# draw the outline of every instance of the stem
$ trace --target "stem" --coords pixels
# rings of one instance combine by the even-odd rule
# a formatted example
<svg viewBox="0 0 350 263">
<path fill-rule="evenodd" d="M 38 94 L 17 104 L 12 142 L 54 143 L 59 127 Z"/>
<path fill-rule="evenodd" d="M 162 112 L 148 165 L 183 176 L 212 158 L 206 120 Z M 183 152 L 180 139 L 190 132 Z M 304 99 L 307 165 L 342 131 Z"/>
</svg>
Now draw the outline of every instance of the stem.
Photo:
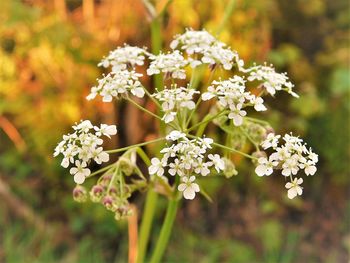
<svg viewBox="0 0 350 263">
<path fill-rule="evenodd" d="M 230 147 L 228 147 L 224 145 L 217 143 L 213 142 L 212 144 L 215 146 L 222 148 L 226 150 L 228 150 L 242 155 L 250 159 L 257 160 L 257 158 L 243 152 Z"/>
<path fill-rule="evenodd" d="M 144 87 L 143 88 L 146 94 L 158 107 L 159 108 L 161 108 L 161 105 L 159 103 L 151 94 L 147 89 L 148 88 Z"/>
<path fill-rule="evenodd" d="M 163 136 L 162 138 L 160 138 L 153 140 L 137 144 L 136 144 L 129 146 L 113 150 L 105 151 L 108 153 L 116 153 L 128 150 L 132 148 L 144 146 L 149 144 L 161 141 L 165 139 Z"/>
<path fill-rule="evenodd" d="M 243 117 L 246 119 L 252 122 L 254 122 L 262 124 L 268 126 L 270 126 L 270 123 L 269 122 L 258 119 L 251 117 Z"/>
<path fill-rule="evenodd" d="M 227 111 L 223 110 L 218 113 L 210 117 L 211 114 L 210 113 L 204 117 L 202 121 L 194 125 L 188 129 L 187 128 L 187 132 L 191 131 L 197 127 L 201 125 L 209 122 L 218 117 L 225 112 Z"/>
<path fill-rule="evenodd" d="M 223 30 L 225 26 L 228 21 L 228 20 L 232 14 L 233 10 L 234 10 L 235 0 L 230 0 L 228 4 L 227 4 L 225 8 L 225 12 L 220 24 L 218 28 L 217 29 L 216 33 L 219 34 L 220 34 L 222 30 Z"/>
<path fill-rule="evenodd" d="M 154 251 L 151 258 L 150 263 L 158 263 L 160 262 L 162 258 L 168 243 L 169 239 L 176 216 L 179 201 L 177 200 L 171 199 L 173 200 L 169 200 L 169 201 L 166 214 L 161 230 L 160 235 L 158 240 Z"/>
<path fill-rule="evenodd" d="M 161 117 L 160 117 L 152 112 L 148 110 L 132 100 L 128 98 L 127 99 L 127 100 L 136 106 L 136 107 L 145 112 L 160 120 L 162 120 Z"/>
<path fill-rule="evenodd" d="M 151 189 L 149 189 L 147 193 L 144 210 L 143 212 L 142 219 L 141 228 L 140 226 L 139 245 L 138 243 L 139 248 L 137 260 L 137 263 L 143 263 L 144 261 L 145 256 L 151 228 L 152 226 L 152 222 L 154 217 L 155 211 L 157 204 L 158 194 Z"/>
<path fill-rule="evenodd" d="M 88 176 L 86 177 L 88 178 L 103 172 L 108 170 L 110 169 L 115 165 L 117 164 L 114 163 L 112 164 L 111 164 L 94 172 L 92 173 Z"/>
</svg>

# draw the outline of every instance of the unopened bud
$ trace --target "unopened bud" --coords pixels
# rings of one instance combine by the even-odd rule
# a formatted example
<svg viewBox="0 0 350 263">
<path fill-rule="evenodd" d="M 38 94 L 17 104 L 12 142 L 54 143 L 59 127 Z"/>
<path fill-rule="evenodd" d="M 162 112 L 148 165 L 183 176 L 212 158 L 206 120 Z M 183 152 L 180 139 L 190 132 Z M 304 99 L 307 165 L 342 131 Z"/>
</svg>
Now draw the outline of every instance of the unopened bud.
<svg viewBox="0 0 350 263">
<path fill-rule="evenodd" d="M 73 199 L 77 202 L 81 203 L 86 202 L 88 197 L 87 192 L 85 188 L 79 185 L 77 185 L 73 190 Z"/>
<path fill-rule="evenodd" d="M 96 185 L 94 185 L 90 191 L 90 198 L 92 202 L 100 202 L 102 197 L 104 194 L 104 190 L 103 186 L 102 186 L 98 184 Z"/>
</svg>

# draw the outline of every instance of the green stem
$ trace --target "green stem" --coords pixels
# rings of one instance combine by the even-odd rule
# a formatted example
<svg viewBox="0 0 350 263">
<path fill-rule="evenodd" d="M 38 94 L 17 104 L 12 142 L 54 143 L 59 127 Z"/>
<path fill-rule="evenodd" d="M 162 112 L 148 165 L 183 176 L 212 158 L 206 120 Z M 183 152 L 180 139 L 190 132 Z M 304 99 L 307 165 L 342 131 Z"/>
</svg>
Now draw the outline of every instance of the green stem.
<svg viewBox="0 0 350 263">
<path fill-rule="evenodd" d="M 219 35 L 224 28 L 228 21 L 228 20 L 232 14 L 233 10 L 234 10 L 235 0 L 230 0 L 228 4 L 225 7 L 225 12 L 220 24 L 218 28 L 217 29 L 216 33 Z"/>
<path fill-rule="evenodd" d="M 149 189 L 147 193 L 144 209 L 142 217 L 142 222 L 141 222 L 139 238 L 138 249 L 137 263 L 143 263 L 146 254 L 147 246 L 154 216 L 156 207 L 157 205 L 158 194 L 151 189 Z"/>
<path fill-rule="evenodd" d="M 150 111 L 140 105 L 132 100 L 132 99 L 127 98 L 127 100 L 133 104 L 138 108 L 143 111 L 151 115 L 159 120 L 162 120 L 162 118 Z"/>
<path fill-rule="evenodd" d="M 165 217 L 161 230 L 160 235 L 158 240 L 154 251 L 151 258 L 150 263 L 157 263 L 161 262 L 161 260 L 166 249 L 170 236 L 172 229 L 176 216 L 179 201 L 174 199 L 170 200 L 169 201 Z"/>
<path fill-rule="evenodd" d="M 164 137 L 162 138 L 160 138 L 153 140 L 141 143 L 132 145 L 130 146 L 125 147 L 113 150 L 105 151 L 110 154 L 111 153 L 116 153 L 128 150 L 132 148 L 144 146 L 149 144 L 161 141 L 165 139 Z"/>
<path fill-rule="evenodd" d="M 226 145 L 219 144 L 214 142 L 213 144 L 212 142 L 213 145 L 229 151 L 237 153 L 246 157 L 250 159 L 257 160 L 257 158 L 243 152 L 230 147 L 224 146 Z"/>
<path fill-rule="evenodd" d="M 210 113 L 205 116 L 202 121 L 194 125 L 185 131 L 187 132 L 191 131 L 197 127 L 202 125 L 203 124 L 207 123 L 213 120 L 221 115 L 225 112 L 227 111 L 224 110 L 214 115 L 210 114 Z"/>
</svg>

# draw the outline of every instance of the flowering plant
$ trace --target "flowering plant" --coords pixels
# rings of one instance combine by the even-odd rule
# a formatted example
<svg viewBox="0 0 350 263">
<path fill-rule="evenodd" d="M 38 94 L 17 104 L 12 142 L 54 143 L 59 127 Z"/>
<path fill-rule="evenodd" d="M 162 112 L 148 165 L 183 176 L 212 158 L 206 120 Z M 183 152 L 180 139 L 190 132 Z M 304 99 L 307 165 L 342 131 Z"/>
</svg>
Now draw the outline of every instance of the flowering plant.
<svg viewBox="0 0 350 263">
<path fill-rule="evenodd" d="M 281 90 L 297 98 L 294 87 L 285 73 L 277 73 L 272 65 L 255 65 L 248 68 L 238 54 L 205 30 L 197 31 L 188 28 L 184 34 L 175 36 L 170 45 L 171 51 L 166 53 L 152 54 L 145 49 L 126 45 L 110 52 L 98 65 L 111 70 L 99 80 L 97 86 L 93 87 L 86 99 L 91 100 L 101 96 L 103 102 L 125 99 L 160 122 L 159 138 L 118 149 L 106 151 L 102 148 L 102 136 L 109 137 L 117 133 L 116 126 L 103 124 L 99 127 L 86 120 L 73 126 L 74 133 L 63 136 L 63 141 L 57 145 L 54 156 L 63 155 L 62 166 L 66 168 L 71 164 L 70 172 L 78 185 L 73 192 L 74 199 L 81 202 L 89 198 L 93 202 L 100 203 L 115 214 L 116 219 L 127 217 L 131 214 L 128 198 L 136 191 L 156 192 L 167 196 L 170 201 L 160 239 L 166 243 L 179 201 L 182 197 L 191 201 L 199 193 L 207 196 L 197 178 L 216 175 L 228 177 L 237 174 L 232 158 L 232 154 L 239 154 L 250 159 L 255 167 L 255 173 L 259 176 L 269 176 L 275 171 L 286 178 L 287 197 L 291 199 L 302 194 L 302 179 L 298 172 L 302 169 L 307 176 L 315 174 L 318 157 L 301 139 L 291 134 L 277 135 L 266 121 L 253 117 L 255 112 L 267 111 L 268 107 L 263 100 L 265 96 L 276 97 Z M 143 76 L 138 69 L 147 64 L 147 75 L 161 75 L 164 82 L 153 89 L 145 87 L 139 79 Z M 93 160 L 98 164 L 109 161 L 109 154 L 122 153 L 116 162 L 92 173 L 88 167 L 89 163 Z M 211 123 L 227 137 L 224 144 L 205 135 L 206 128 Z M 195 79 L 204 69 L 210 73 L 209 85 L 199 87 Z M 89 192 L 82 185 L 86 179 L 99 175 L 99 179 Z M 142 100 L 151 100 L 158 110 L 154 113 L 143 106 Z M 151 144 L 160 145 L 159 151 L 147 153 L 142 147 Z M 253 152 L 243 151 L 242 146 L 249 142 L 254 148 Z M 142 168 L 141 161 L 148 165 L 148 176 Z M 155 253 L 162 254 L 162 245 L 157 245 Z M 141 233 L 148 233 L 141 228 Z M 281 139 L 285 142 L 279 145 Z M 146 200 L 146 214 L 148 208 Z M 160 259 L 158 255 L 153 258 Z M 191 74 L 191 78 L 186 77 Z"/>
</svg>

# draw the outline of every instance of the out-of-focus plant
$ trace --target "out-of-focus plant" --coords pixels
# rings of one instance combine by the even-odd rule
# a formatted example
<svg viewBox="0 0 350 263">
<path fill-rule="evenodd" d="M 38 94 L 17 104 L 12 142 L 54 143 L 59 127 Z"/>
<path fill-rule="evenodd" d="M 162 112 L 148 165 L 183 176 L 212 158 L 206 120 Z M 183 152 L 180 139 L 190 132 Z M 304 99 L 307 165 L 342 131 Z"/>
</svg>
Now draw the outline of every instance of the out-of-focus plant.
<svg viewBox="0 0 350 263">
<path fill-rule="evenodd" d="M 303 169 L 306 175 L 315 175 L 318 156 L 299 138 L 289 134 L 283 136 L 284 144 L 279 144 L 280 135 L 275 135 L 269 123 L 259 118 L 252 117 L 252 108 L 257 112 L 268 110 L 262 97 L 270 95 L 274 97 L 278 92 L 283 90 L 295 97 L 299 97 L 293 90 L 293 85 L 289 80 L 285 73 L 277 73 L 273 67 L 265 64 L 246 67 L 238 54 L 205 30 L 197 31 L 189 29 L 184 34 L 176 36 L 170 45 L 172 52 L 153 54 L 142 48 L 125 45 L 111 52 L 99 65 L 112 70 L 97 81 L 98 85 L 92 88 L 87 100 L 101 96 L 104 102 L 110 102 L 114 99 L 124 99 L 159 121 L 159 132 L 160 138 L 113 150 L 104 151 L 102 147 L 103 141 L 100 136 L 116 135 L 116 125 L 93 126 L 88 119 L 73 126 L 74 132 L 66 135 L 56 148 L 54 156 L 63 155 L 62 166 L 66 168 L 71 164 L 70 172 L 78 186 L 72 191 L 76 201 L 85 202 L 89 197 L 94 202 L 100 203 L 115 214 L 116 219 L 127 217 L 131 212 L 128 200 L 135 190 L 161 193 L 169 199 L 167 211 L 158 241 L 151 257 L 151 262 L 160 262 L 166 248 L 181 196 L 192 201 L 198 192 L 209 198 L 202 186 L 198 184 L 197 178 L 218 174 L 230 177 L 235 173 L 235 166 L 231 158 L 232 153 L 239 154 L 252 160 L 256 165 L 255 171 L 258 176 L 271 175 L 274 170 L 282 170 L 282 175 L 291 180 L 285 184 L 290 199 L 302 194 L 302 178 L 296 176 Z M 141 229 L 139 262 L 143 262 L 147 240 L 142 234 L 148 235 L 150 226 L 148 219 L 153 217 L 154 209 L 148 209 L 147 202 L 143 218 L 147 220 L 147 225 L 142 224 Z M 137 72 L 139 67 L 144 65 L 147 57 L 150 61 L 146 71 L 148 76 L 157 75 L 153 94 L 151 88 L 147 88 L 138 80 L 143 75 Z M 116 162 L 93 173 L 86 167 L 93 159 L 98 165 L 109 160 L 109 154 L 124 152 Z M 203 135 L 207 126 L 212 123 L 225 133 L 225 143 L 220 142 Z M 196 75 L 206 69 L 209 70 L 212 78 L 218 78 L 206 86 L 197 86 Z M 247 140 L 254 146 L 254 152 L 250 154 L 239 150 L 237 146 L 242 139 Z M 103 173 L 89 192 L 81 185 L 87 178 Z M 158 158 L 146 153 L 142 147 L 158 143 L 159 149 Z M 152 101 L 157 109 L 155 113 L 143 107 L 139 100 L 146 97 Z M 137 161 L 138 156 L 148 167 L 149 179 L 143 172 Z M 153 43 L 159 35 L 158 26 L 153 25 Z M 224 70 L 234 75 L 225 80 L 220 79 Z M 192 76 L 185 85 L 189 72 Z"/>
</svg>

